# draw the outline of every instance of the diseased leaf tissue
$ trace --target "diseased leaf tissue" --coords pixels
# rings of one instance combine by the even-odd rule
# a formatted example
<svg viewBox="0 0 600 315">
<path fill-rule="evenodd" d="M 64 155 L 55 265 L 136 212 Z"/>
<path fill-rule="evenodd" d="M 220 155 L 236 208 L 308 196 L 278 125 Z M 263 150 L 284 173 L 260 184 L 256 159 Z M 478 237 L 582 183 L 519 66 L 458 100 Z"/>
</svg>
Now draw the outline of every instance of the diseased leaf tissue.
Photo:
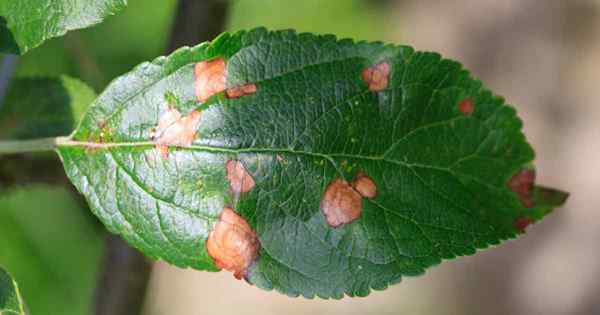
<svg viewBox="0 0 600 315">
<path fill-rule="evenodd" d="M 433 53 L 417 52 L 410 47 L 338 40 L 334 37 L 259 29 L 224 35 L 211 42 L 180 50 L 142 65 L 114 81 L 97 99 L 71 138 L 60 145 L 58 150 L 70 178 L 87 199 L 92 209 L 111 231 L 119 234 L 147 255 L 179 266 L 207 270 L 225 269 L 259 287 L 294 296 L 333 298 L 368 295 L 372 289 L 381 290 L 407 276 L 418 275 L 443 260 L 469 254 L 515 236 L 565 201 L 567 194 L 535 185 L 532 166 L 534 154 L 523 134 L 515 110 L 487 90 L 457 63 Z"/>
</svg>

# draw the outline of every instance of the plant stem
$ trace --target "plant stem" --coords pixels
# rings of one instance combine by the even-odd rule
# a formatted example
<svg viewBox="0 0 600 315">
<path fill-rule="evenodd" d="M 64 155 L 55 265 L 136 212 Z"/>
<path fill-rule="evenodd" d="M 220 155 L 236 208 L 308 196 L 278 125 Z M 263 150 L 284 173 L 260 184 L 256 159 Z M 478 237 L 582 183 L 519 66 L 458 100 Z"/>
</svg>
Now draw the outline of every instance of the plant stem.
<svg viewBox="0 0 600 315">
<path fill-rule="evenodd" d="M 49 151 L 54 150 L 57 146 L 57 141 L 60 141 L 61 137 L 57 138 L 44 138 L 28 140 L 14 140 L 0 141 L 0 155 L 11 154 L 15 154 L 32 152 L 45 151 Z"/>
<path fill-rule="evenodd" d="M 222 0 L 180 0 L 178 3 L 176 16 L 173 22 L 172 31 L 168 42 L 167 51 L 169 53 L 182 46 L 194 46 L 204 41 L 211 40 L 221 33 L 225 24 L 228 5 L 228 1 Z"/>
<path fill-rule="evenodd" d="M 131 315 L 140 314 L 143 306 L 146 289 L 150 277 L 151 263 L 140 252 L 130 247 L 121 237 L 111 234 L 107 234 L 104 261 L 100 276 L 99 283 L 95 293 L 95 315 Z"/>
<path fill-rule="evenodd" d="M 16 68 L 18 61 L 18 57 L 14 55 L 0 55 L 0 107 L 2 106 L 4 98 L 8 90 L 9 83 L 12 76 Z"/>
</svg>

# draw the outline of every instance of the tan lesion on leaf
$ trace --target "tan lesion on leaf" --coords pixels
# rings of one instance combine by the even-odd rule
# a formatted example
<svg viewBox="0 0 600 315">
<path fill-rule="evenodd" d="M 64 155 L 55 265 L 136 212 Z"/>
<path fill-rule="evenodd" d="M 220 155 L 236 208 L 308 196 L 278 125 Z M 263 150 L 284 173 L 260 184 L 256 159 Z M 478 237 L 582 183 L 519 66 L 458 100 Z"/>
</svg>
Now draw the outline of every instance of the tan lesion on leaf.
<svg viewBox="0 0 600 315">
<path fill-rule="evenodd" d="M 529 208 L 534 206 L 533 192 L 535 180 L 535 171 L 531 169 L 524 169 L 515 174 L 507 183 L 507 187 L 518 195 L 521 202 L 524 207 Z"/>
<path fill-rule="evenodd" d="M 206 244 L 206 248 L 208 253 L 213 259 L 216 265 L 220 269 L 224 269 L 234 273 L 235 278 L 240 279 L 246 276 L 249 266 L 256 260 L 260 246 L 257 236 L 245 219 L 240 216 L 230 207 L 225 207 L 222 212 L 219 219 L 214 228 L 209 234 Z"/>
<path fill-rule="evenodd" d="M 231 191 L 236 194 L 239 193 L 245 193 L 251 190 L 255 185 L 255 181 L 253 177 L 249 173 L 241 162 L 237 160 L 228 160 L 225 165 L 226 173 L 227 178 L 229 182 Z"/>
<path fill-rule="evenodd" d="M 227 89 L 225 93 L 227 97 L 231 99 L 234 98 L 239 98 L 239 97 L 256 93 L 257 89 L 256 85 L 252 83 L 251 83 L 243 85 Z"/>
<path fill-rule="evenodd" d="M 373 180 L 365 173 L 361 171 L 357 174 L 355 179 L 352 184 L 353 188 L 364 197 L 371 199 L 375 197 L 377 192 L 377 188 Z"/>
<path fill-rule="evenodd" d="M 155 144 L 156 149 L 158 150 L 163 158 L 168 158 L 168 154 L 169 146 L 190 146 L 196 137 L 197 131 L 201 117 L 200 111 L 194 110 L 184 117 L 176 108 L 170 107 L 167 111 L 162 114 L 159 119 L 158 124 L 155 128 L 151 137 Z"/>
<path fill-rule="evenodd" d="M 327 187 L 321 200 L 320 207 L 328 224 L 334 228 L 350 223 L 361 217 L 363 205 L 362 197 L 371 199 L 375 197 L 377 192 L 377 188 L 375 182 L 365 173 L 361 171 L 357 174 L 355 178 L 351 183 L 345 180 L 339 178 L 332 181 Z"/>
<path fill-rule="evenodd" d="M 381 91 L 387 88 L 389 83 L 389 79 L 390 69 L 391 69 L 390 64 L 386 62 L 383 62 L 367 68 L 362 71 L 362 79 L 367 85 L 370 91 Z"/>
<path fill-rule="evenodd" d="M 199 62 L 195 64 L 194 70 L 195 78 L 195 92 L 198 102 L 204 102 L 212 96 L 226 90 L 226 61 L 222 58 L 217 58 L 212 60 Z"/>
<path fill-rule="evenodd" d="M 322 198 L 320 206 L 325 216 L 326 220 L 330 226 L 335 228 L 341 226 L 341 225 L 350 223 L 359 218 L 362 212 L 362 197 L 347 181 L 340 179 L 336 179 L 328 185 Z"/>
</svg>

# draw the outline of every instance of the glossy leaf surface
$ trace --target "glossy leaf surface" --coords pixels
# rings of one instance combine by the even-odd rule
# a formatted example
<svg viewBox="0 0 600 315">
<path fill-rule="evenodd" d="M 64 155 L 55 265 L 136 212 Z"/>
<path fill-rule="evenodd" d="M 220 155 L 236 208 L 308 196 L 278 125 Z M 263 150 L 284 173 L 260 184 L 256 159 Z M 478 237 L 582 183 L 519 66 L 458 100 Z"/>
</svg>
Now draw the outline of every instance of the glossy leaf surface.
<svg viewBox="0 0 600 315">
<path fill-rule="evenodd" d="M 533 187 L 532 177 L 517 175 L 530 168 L 535 154 L 521 131 L 522 125 L 514 109 L 492 94 L 456 62 L 441 58 L 438 54 L 414 51 L 411 47 L 339 40 L 334 37 L 259 29 L 223 35 L 212 42 L 181 50 L 138 67 L 115 81 L 97 98 L 72 137 L 62 142 L 58 150 L 70 178 L 87 199 L 92 209 L 110 230 L 121 235 L 149 256 L 183 267 L 212 270 L 217 269 L 204 244 L 224 208 L 229 206 L 245 219 L 256 233 L 260 244 L 258 256 L 245 275 L 249 282 L 266 289 L 274 289 L 292 296 L 336 298 L 367 295 L 371 289 L 380 290 L 400 281 L 401 277 L 418 275 L 443 260 L 465 255 L 515 237 L 525 228 L 519 223 L 539 220 L 554 207 L 563 203 L 567 194 Z M 357 179 L 365 174 L 374 184 L 359 201 L 359 216 L 336 227 L 329 225 L 322 208 L 325 191 L 332 182 L 351 183 L 358 192 Z M 157 131 L 162 133 L 165 122 L 180 117 L 199 117 L 197 132 L 191 144 L 181 139 L 166 151 L 155 145 Z M 221 57 L 226 62 L 225 92 L 211 84 L 210 98 L 196 96 L 205 83 L 197 84 L 198 69 L 219 72 Z M 254 182 L 250 190 L 233 188 L 226 164 L 238 160 Z"/>
</svg>

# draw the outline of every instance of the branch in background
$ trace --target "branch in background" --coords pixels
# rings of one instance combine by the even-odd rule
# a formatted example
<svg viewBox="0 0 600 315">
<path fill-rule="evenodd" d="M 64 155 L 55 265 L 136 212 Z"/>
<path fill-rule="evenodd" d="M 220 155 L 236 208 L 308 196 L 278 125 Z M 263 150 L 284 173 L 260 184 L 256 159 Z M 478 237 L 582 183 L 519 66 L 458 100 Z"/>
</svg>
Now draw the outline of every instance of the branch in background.
<svg viewBox="0 0 600 315">
<path fill-rule="evenodd" d="M 150 276 L 151 264 L 141 253 L 127 245 L 119 236 L 109 235 L 107 239 L 105 259 L 95 297 L 95 315 L 129 315 L 140 314 L 142 309 L 148 281 Z M 212 39 L 222 32 L 225 22 L 228 3 L 222 0 L 179 0 L 177 10 L 167 48 L 167 54 L 182 46 L 190 46 Z"/>
<path fill-rule="evenodd" d="M 89 53 L 89 47 L 80 33 L 75 32 L 65 35 L 64 40 L 65 48 L 75 61 L 79 69 L 80 79 L 89 84 L 93 87 L 98 88 L 104 81 L 104 74 L 103 72 L 97 63 L 95 57 Z"/>
<path fill-rule="evenodd" d="M 222 32 L 225 24 L 228 2 L 223 0 L 180 0 L 178 3 L 177 11 L 167 49 L 168 54 L 181 46 L 193 46 L 205 41 L 211 40 Z"/>
<path fill-rule="evenodd" d="M 2 106 L 4 98 L 8 90 L 10 80 L 17 66 L 18 58 L 16 55 L 0 55 L 0 106 Z"/>
<path fill-rule="evenodd" d="M 104 268 L 100 280 L 100 284 L 96 291 L 95 298 L 95 313 L 99 315 L 139 314 L 142 307 L 151 269 L 151 265 L 147 259 L 137 251 L 129 246 L 117 235 L 109 234 L 106 238 L 106 251 L 103 264 Z"/>
</svg>

